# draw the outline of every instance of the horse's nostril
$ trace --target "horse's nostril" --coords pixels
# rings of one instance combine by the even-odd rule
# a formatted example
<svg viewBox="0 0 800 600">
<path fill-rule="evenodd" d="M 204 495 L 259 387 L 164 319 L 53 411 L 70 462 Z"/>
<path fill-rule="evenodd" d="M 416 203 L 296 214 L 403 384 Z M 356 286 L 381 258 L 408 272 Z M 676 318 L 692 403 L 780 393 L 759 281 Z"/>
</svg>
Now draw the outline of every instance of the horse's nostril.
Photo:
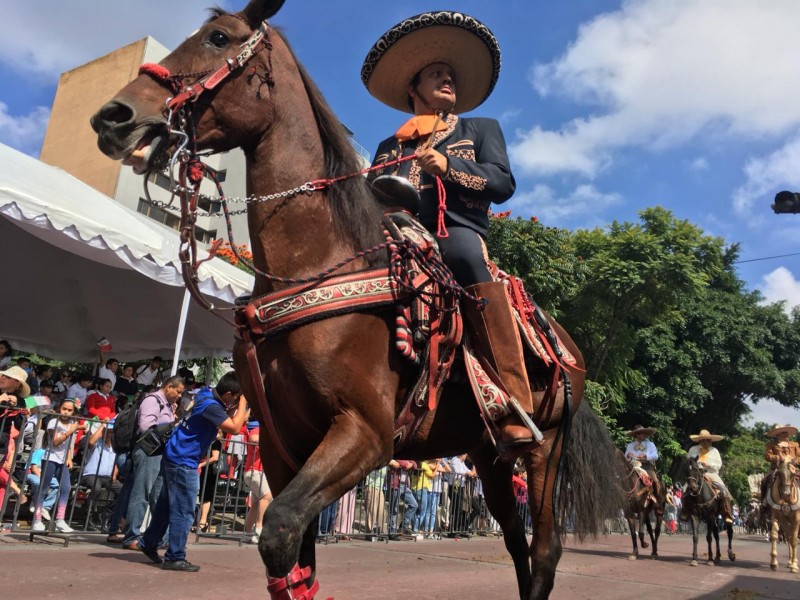
<svg viewBox="0 0 800 600">
<path fill-rule="evenodd" d="M 117 101 L 111 101 L 104 105 L 91 119 L 91 125 L 96 132 L 102 127 L 120 127 L 133 121 L 135 117 L 135 112 L 133 108 L 123 102 Z"/>
</svg>

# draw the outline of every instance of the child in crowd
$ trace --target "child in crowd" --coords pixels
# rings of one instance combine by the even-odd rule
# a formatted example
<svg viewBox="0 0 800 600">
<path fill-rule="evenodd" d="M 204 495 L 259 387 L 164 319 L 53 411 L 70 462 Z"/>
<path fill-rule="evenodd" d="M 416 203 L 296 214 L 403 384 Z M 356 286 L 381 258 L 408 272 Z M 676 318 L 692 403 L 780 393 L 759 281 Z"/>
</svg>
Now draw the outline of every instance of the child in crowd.
<svg viewBox="0 0 800 600">
<path fill-rule="evenodd" d="M 48 441 L 48 450 L 45 456 L 45 464 L 41 481 L 48 482 L 54 477 L 58 478 L 60 491 L 56 513 L 56 532 L 68 533 L 73 531 L 64 519 L 67 504 L 71 487 L 69 470 L 72 466 L 72 435 L 77 431 L 86 429 L 86 425 L 70 420 L 75 411 L 75 402 L 71 399 L 65 399 L 60 406 L 58 419 L 52 419 L 48 422 L 46 437 Z M 31 529 L 34 532 L 45 532 L 45 527 L 42 521 L 42 514 L 43 500 L 40 486 L 35 503 L 34 517 Z"/>
<path fill-rule="evenodd" d="M 42 462 L 45 456 L 45 448 L 38 448 L 31 454 L 30 465 L 25 479 L 30 487 L 30 496 L 32 500 L 30 507 L 31 512 L 35 512 L 35 499 L 38 497 L 39 489 L 42 479 Z M 49 511 L 54 507 L 58 495 L 59 485 L 59 480 L 52 477 L 47 488 L 48 490 L 46 497 L 42 503 L 42 517 L 48 521 L 52 518 Z"/>
</svg>

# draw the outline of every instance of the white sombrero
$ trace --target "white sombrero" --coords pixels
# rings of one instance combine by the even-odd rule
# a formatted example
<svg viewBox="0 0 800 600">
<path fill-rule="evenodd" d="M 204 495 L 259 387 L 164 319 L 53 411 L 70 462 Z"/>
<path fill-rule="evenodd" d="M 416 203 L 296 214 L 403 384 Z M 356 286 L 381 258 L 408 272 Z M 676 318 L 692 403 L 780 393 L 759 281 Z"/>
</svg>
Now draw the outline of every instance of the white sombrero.
<svg viewBox="0 0 800 600">
<path fill-rule="evenodd" d="M 719 441 L 723 439 L 722 435 L 715 434 L 711 434 L 707 429 L 703 429 L 697 434 L 691 435 L 689 436 L 691 440 L 697 442 L 703 440 L 709 440 L 713 442 Z"/>
<path fill-rule="evenodd" d="M 640 433 L 642 433 L 649 436 L 655 433 L 656 429 L 642 426 L 637 424 L 633 429 L 625 432 L 626 436 L 634 436 Z"/>
<path fill-rule="evenodd" d="M 417 73 L 429 64 L 440 62 L 450 65 L 455 70 L 456 80 L 457 102 L 453 112 L 458 113 L 468 112 L 478 106 L 490 95 L 498 78 L 501 64 L 499 45 L 491 31 L 479 21 L 462 13 L 450 11 L 426 12 L 409 18 L 384 33 L 367 54 L 361 72 L 362 81 L 372 95 L 385 104 L 404 112 L 413 112 L 408 103 L 407 87 Z"/>
<path fill-rule="evenodd" d="M 789 436 L 795 436 L 798 432 L 798 428 L 787 424 L 788 425 L 775 425 L 773 429 L 767 432 L 766 435 L 770 437 L 776 437 L 782 433 L 787 432 Z"/>
</svg>

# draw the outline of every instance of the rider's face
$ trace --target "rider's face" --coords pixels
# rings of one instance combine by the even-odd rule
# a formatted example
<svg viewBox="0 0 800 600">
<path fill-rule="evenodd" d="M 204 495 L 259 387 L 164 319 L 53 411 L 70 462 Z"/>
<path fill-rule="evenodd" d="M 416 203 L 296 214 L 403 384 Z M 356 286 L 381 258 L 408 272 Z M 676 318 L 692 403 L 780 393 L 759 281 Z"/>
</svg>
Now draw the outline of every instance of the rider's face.
<svg viewBox="0 0 800 600">
<path fill-rule="evenodd" d="M 435 110 L 451 111 L 456 104 L 456 80 L 454 70 L 445 63 L 436 62 L 424 67 L 419 74 L 419 83 L 415 86 L 409 86 L 409 94 L 414 98 L 415 108 L 418 114 L 428 112 L 426 104 Z"/>
</svg>

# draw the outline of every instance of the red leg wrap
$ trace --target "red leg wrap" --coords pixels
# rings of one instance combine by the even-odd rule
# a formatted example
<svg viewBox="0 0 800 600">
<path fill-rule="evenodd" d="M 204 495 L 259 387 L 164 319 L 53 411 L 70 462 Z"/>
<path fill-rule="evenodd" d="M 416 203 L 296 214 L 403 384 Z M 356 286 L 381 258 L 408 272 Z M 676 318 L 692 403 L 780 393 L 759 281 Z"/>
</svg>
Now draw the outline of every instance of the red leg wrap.
<svg viewBox="0 0 800 600">
<path fill-rule="evenodd" d="M 319 589 L 319 582 L 315 581 L 309 588 L 306 583 L 311 574 L 311 567 L 300 568 L 297 563 L 286 577 L 279 578 L 273 577 L 268 577 L 268 584 L 267 588 L 270 595 L 271 600 L 312 600 Z"/>
</svg>

